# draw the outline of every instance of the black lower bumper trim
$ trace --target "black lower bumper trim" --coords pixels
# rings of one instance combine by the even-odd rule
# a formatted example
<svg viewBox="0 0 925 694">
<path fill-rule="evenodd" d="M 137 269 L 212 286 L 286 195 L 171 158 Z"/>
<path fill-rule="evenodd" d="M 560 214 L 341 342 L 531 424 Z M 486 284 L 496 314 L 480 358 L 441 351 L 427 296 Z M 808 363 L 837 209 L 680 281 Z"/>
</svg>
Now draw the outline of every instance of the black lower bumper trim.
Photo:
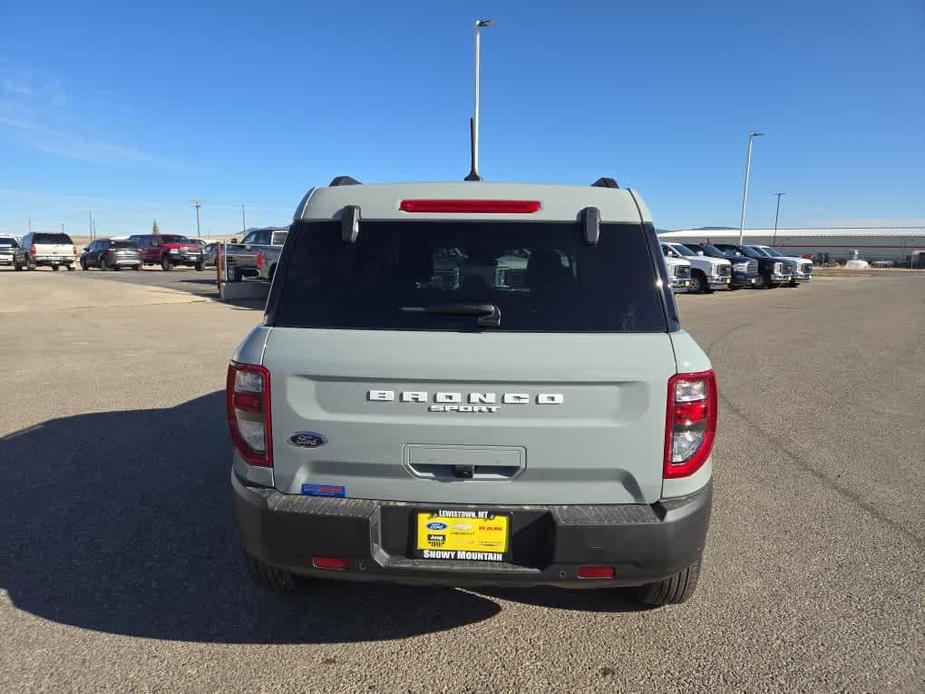
<svg viewBox="0 0 925 694">
<path fill-rule="evenodd" d="M 711 508 L 712 482 L 692 495 L 648 505 L 492 506 L 490 510 L 511 514 L 511 551 L 508 561 L 495 562 L 413 559 L 414 512 L 435 506 L 431 504 L 298 496 L 247 485 L 232 472 L 233 510 L 242 545 L 248 554 L 296 574 L 321 576 L 334 579 L 458 585 L 554 585 L 573 588 L 643 585 L 673 575 L 699 559 L 703 551 Z M 614 579 L 581 579 L 577 577 L 578 566 L 614 566 Z M 312 560 L 316 556 L 346 558 L 348 570 L 337 571 L 314 568 Z M 440 504 L 441 508 L 488 510 L 484 505 Z"/>
</svg>

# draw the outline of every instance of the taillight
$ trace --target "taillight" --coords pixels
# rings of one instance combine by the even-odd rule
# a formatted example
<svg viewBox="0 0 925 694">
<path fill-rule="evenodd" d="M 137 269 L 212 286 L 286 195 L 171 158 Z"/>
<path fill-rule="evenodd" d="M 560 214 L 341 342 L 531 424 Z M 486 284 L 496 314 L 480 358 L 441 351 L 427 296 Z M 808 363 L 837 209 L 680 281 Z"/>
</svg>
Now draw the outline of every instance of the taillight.
<svg viewBox="0 0 925 694">
<path fill-rule="evenodd" d="M 36 248 L 33 244 L 31 247 L 30 245 L 30 255 L 34 256 L 33 257 L 37 255 Z"/>
<path fill-rule="evenodd" d="M 712 371 L 676 374 L 669 379 L 664 467 L 664 478 L 677 478 L 689 476 L 698 470 L 705 463 L 711 452 L 715 436 L 717 419 L 717 392 L 715 375 Z"/>
<path fill-rule="evenodd" d="M 74 255 L 77 255 L 77 251 L 76 246 L 72 246 L 72 250 Z"/>
<path fill-rule="evenodd" d="M 258 270 L 262 269 L 263 263 L 263 253 L 259 251 L 256 255 L 256 265 Z"/>
<path fill-rule="evenodd" d="M 541 202 L 533 200 L 503 200 L 449 199 L 413 199 L 400 201 L 400 211 L 412 213 L 492 213 L 515 214 L 530 214 L 539 211 L 541 207 Z"/>
<path fill-rule="evenodd" d="M 264 366 L 241 364 L 231 361 L 228 369 L 226 389 L 226 411 L 231 436 L 234 447 L 248 464 L 269 467 L 273 467 L 272 446 L 272 428 L 270 404 L 270 373 Z"/>
</svg>

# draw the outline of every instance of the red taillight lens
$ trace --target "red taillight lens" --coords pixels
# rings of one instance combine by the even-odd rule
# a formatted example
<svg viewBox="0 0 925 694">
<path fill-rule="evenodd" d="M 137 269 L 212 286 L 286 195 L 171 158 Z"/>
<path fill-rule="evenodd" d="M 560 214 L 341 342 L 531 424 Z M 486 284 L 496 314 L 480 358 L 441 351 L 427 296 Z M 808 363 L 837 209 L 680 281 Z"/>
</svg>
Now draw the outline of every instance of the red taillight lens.
<svg viewBox="0 0 925 694">
<path fill-rule="evenodd" d="M 716 381 L 714 371 L 678 374 L 669 378 L 664 469 L 664 478 L 677 478 L 689 476 L 700 469 L 710 455 L 715 437 L 718 410 Z"/>
<path fill-rule="evenodd" d="M 226 412 L 231 436 L 234 447 L 248 464 L 269 467 L 273 467 L 272 444 L 272 426 L 270 404 L 270 373 L 265 367 L 231 362 L 228 369 L 226 388 Z"/>
<path fill-rule="evenodd" d="M 77 255 L 77 251 L 76 246 L 72 246 L 73 254 L 76 255 Z"/>
<path fill-rule="evenodd" d="M 581 579 L 612 579 L 615 575 L 615 571 L 614 567 L 606 566 L 583 566 L 578 568 L 577 577 Z"/>
<path fill-rule="evenodd" d="M 256 255 L 256 265 L 258 269 L 258 270 L 262 269 L 263 263 L 263 255 L 260 251 Z"/>
<path fill-rule="evenodd" d="M 333 570 L 344 570 L 348 569 L 348 562 L 346 558 L 332 557 L 313 556 L 312 559 L 313 568 Z"/>
<path fill-rule="evenodd" d="M 530 214 L 539 211 L 541 207 L 541 202 L 533 200 L 477 200 L 455 199 L 420 199 L 416 200 L 402 200 L 400 204 L 400 211 L 412 213 L 491 213 L 514 214 Z"/>
<path fill-rule="evenodd" d="M 29 251 L 32 256 L 34 256 L 37 254 L 36 249 L 37 248 L 33 245 L 31 246 L 30 247 L 30 251 Z"/>
</svg>

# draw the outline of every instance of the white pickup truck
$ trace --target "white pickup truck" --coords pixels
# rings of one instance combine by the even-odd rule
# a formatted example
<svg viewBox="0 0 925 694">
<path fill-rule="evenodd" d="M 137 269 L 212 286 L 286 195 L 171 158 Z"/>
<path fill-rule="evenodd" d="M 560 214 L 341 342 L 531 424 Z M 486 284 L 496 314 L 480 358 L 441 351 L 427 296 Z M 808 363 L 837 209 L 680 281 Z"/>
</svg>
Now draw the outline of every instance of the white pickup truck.
<svg viewBox="0 0 925 694">
<path fill-rule="evenodd" d="M 663 256 L 666 266 L 671 288 L 674 292 L 681 291 L 690 291 L 692 268 L 691 263 L 673 254 L 669 255 L 663 244 L 662 248 Z"/>
<path fill-rule="evenodd" d="M 10 236 L 0 236 L 0 265 L 13 265 L 14 250 L 20 246 L 16 239 Z"/>
<path fill-rule="evenodd" d="M 710 257 L 694 251 L 683 244 L 675 242 L 666 242 L 661 244 L 665 256 L 687 260 L 691 266 L 691 273 L 689 293 L 704 293 L 720 287 L 728 288 L 731 284 L 732 274 L 732 266 L 729 260 Z"/>
</svg>

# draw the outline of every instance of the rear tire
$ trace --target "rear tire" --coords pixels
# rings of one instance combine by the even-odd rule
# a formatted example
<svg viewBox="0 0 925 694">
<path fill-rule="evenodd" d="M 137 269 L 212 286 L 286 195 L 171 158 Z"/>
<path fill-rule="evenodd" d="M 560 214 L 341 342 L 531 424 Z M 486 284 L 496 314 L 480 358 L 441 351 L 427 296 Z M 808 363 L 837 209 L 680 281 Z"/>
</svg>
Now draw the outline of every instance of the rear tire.
<svg viewBox="0 0 925 694">
<path fill-rule="evenodd" d="M 52 265 L 52 270 L 56 272 L 59 270 L 60 266 L 58 265 Z"/>
<path fill-rule="evenodd" d="M 133 268 L 134 271 L 141 271 L 142 269 L 142 265 L 140 264 L 136 265 Z"/>
<path fill-rule="evenodd" d="M 80 266 L 82 270 L 83 271 L 87 271 L 88 267 L 85 260 L 81 258 L 80 262 Z"/>
<path fill-rule="evenodd" d="M 699 560 L 678 573 L 655 583 L 645 585 L 641 587 L 638 598 L 644 604 L 656 607 L 672 604 L 680 604 L 686 602 L 693 594 L 696 588 L 700 573 L 701 561 Z"/>
<path fill-rule="evenodd" d="M 289 572 L 266 563 L 245 553 L 244 559 L 249 577 L 255 585 L 263 589 L 275 592 L 289 592 L 295 588 L 295 577 Z"/>
<path fill-rule="evenodd" d="M 68 271 L 74 271 L 75 269 L 75 268 L 72 262 L 71 264 L 68 264 L 65 266 Z"/>
<path fill-rule="evenodd" d="M 201 263 L 194 264 L 195 270 L 200 272 L 203 271 L 204 267 L 205 266 Z"/>
<path fill-rule="evenodd" d="M 168 256 L 164 256 L 161 261 L 161 266 L 163 271 L 170 271 L 173 269 L 173 265 Z"/>
<path fill-rule="evenodd" d="M 23 266 L 19 264 L 14 262 L 14 270 L 17 271 L 22 271 L 23 267 Z"/>
<path fill-rule="evenodd" d="M 107 261 L 106 261 L 105 257 L 101 257 L 100 260 L 99 265 L 99 269 L 102 271 L 108 271 L 110 268 Z"/>
</svg>

